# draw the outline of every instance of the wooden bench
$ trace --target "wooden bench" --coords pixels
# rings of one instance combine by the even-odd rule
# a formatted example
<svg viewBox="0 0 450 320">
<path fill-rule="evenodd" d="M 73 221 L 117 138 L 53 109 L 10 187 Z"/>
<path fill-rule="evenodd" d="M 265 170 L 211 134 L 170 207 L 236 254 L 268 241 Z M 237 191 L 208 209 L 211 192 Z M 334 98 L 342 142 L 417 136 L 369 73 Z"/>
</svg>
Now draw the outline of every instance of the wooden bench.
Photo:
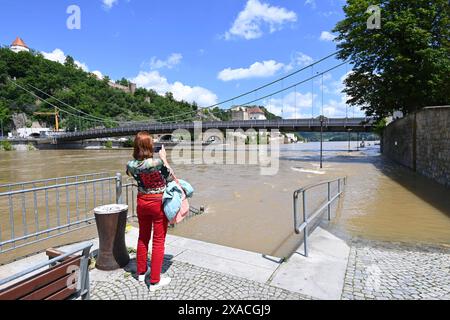
<svg viewBox="0 0 450 320">
<path fill-rule="evenodd" d="M 82 300 L 89 299 L 89 256 L 90 250 L 93 244 L 90 241 L 77 246 L 65 253 L 52 249 L 47 250 L 47 255 L 50 259 L 44 262 L 4 279 L 0 280 L 0 287 L 19 279 L 28 276 L 27 278 L 14 283 L 3 289 L 0 289 L 0 300 L 56 300 L 75 299 L 81 297 Z M 41 269 L 47 267 L 44 271 L 38 272 Z M 29 275 L 36 272 L 39 273 Z"/>
</svg>

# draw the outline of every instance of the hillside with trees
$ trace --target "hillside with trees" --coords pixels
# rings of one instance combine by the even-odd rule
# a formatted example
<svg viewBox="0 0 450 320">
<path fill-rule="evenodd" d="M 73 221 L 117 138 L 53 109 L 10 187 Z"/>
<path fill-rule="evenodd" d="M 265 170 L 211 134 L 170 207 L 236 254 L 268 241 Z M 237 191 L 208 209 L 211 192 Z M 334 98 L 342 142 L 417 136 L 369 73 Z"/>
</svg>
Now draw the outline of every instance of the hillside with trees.
<svg viewBox="0 0 450 320">
<path fill-rule="evenodd" d="M 53 126 L 54 122 L 53 118 L 45 115 L 35 115 L 34 112 L 54 112 L 54 104 L 60 109 L 61 127 L 69 130 L 116 126 L 129 121 L 154 121 L 164 117 L 168 121 L 174 120 L 174 115 L 180 115 L 177 120 L 191 120 L 196 116 L 197 104 L 183 101 L 176 101 L 170 92 L 162 96 L 151 90 L 139 88 L 132 94 L 110 87 L 108 76 L 101 80 L 91 73 L 85 72 L 76 65 L 73 58 L 68 55 L 64 64 L 47 60 L 37 51 L 15 53 L 6 48 L 0 48 L 0 115 L 5 131 L 12 128 L 12 114 L 25 114 L 29 121 L 37 121 Z M 128 85 L 126 78 L 115 82 L 124 85 Z M 82 111 L 76 111 L 67 105 L 72 106 Z"/>
</svg>

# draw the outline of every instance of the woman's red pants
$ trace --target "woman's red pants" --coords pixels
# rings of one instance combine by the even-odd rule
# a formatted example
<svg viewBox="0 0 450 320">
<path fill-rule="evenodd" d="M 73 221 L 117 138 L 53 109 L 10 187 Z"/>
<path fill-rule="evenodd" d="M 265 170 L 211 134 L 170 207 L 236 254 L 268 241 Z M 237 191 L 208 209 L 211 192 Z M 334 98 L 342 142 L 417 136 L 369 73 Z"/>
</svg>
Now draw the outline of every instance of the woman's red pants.
<svg viewBox="0 0 450 320">
<path fill-rule="evenodd" d="M 162 202 L 162 194 L 138 194 L 137 201 L 137 212 L 139 224 L 139 235 L 137 247 L 137 270 L 138 274 L 144 274 L 147 270 L 148 245 L 153 231 L 153 236 L 151 262 L 151 266 L 150 283 L 154 284 L 159 282 L 164 257 L 165 243 L 165 239 L 168 225 L 168 221 L 164 213 Z"/>
</svg>

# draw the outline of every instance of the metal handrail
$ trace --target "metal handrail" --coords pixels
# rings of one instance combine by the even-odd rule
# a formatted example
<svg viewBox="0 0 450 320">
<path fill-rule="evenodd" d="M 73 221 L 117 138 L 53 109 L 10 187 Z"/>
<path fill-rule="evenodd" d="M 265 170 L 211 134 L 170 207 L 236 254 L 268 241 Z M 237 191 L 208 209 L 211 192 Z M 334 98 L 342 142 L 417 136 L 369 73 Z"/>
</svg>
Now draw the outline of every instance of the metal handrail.
<svg viewBox="0 0 450 320">
<path fill-rule="evenodd" d="M 106 172 L 101 172 L 99 173 L 92 173 L 88 174 L 76 175 L 60 177 L 43 179 L 36 180 L 23 182 L 19 182 L 4 184 L 0 184 L 0 188 L 11 187 L 16 186 L 20 186 L 28 184 L 34 184 L 47 182 L 61 180 L 66 179 L 66 180 L 75 178 L 78 179 L 84 177 L 86 178 L 92 176 L 106 175 L 108 173 Z"/>
<path fill-rule="evenodd" d="M 335 179 L 324 181 L 306 186 L 295 191 L 294 190 L 293 197 L 294 225 L 295 234 L 299 234 L 303 231 L 304 254 L 307 258 L 308 254 L 307 242 L 308 234 L 308 227 L 310 223 L 314 220 L 327 208 L 328 220 L 331 220 L 331 205 L 338 197 L 339 199 L 345 188 L 341 188 L 341 181 L 343 182 L 343 186 L 345 186 L 347 182 L 347 177 L 343 177 Z M 308 217 L 307 212 L 307 203 L 305 195 L 307 191 L 312 189 L 323 185 L 327 185 L 327 201 L 311 214 Z M 299 222 L 298 211 L 298 200 L 300 193 L 302 196 L 302 212 L 303 220 Z M 331 194 L 331 184 L 337 183 L 337 194 L 333 196 Z"/>
<path fill-rule="evenodd" d="M 0 192 L 0 205 L 5 205 L 9 214 L 9 222 L 6 221 L 8 218 L 3 215 L 4 223 L 0 229 L 0 254 L 42 241 L 53 238 L 91 226 L 95 218 L 90 207 L 92 202 L 94 206 L 115 202 L 119 204 L 122 191 L 121 175 L 102 177 L 104 173 L 80 175 L 39 180 L 13 184 L 22 186 L 22 189 Z M 48 184 L 36 186 L 39 182 L 48 182 L 53 180 L 56 184 Z M 26 200 L 26 195 L 31 195 L 30 202 Z M 88 190 L 88 186 L 92 186 L 92 191 Z M 34 223 L 28 218 L 34 217 Z M 18 222 L 21 216 L 22 223 Z"/>
<path fill-rule="evenodd" d="M 5 192 L 0 192 L 0 206 L 5 206 L 5 212 L 9 212 L 7 216 L 2 215 L 3 220 L 0 227 L 0 254 L 42 241 L 53 238 L 91 226 L 95 218 L 90 205 L 92 201 L 94 207 L 110 203 L 123 203 L 128 205 L 129 209 L 127 218 L 133 218 L 137 216 L 137 205 L 136 201 L 137 185 L 132 179 L 125 180 L 119 172 L 114 176 L 98 177 L 103 173 L 62 177 L 10 184 L 23 187 L 16 190 L 9 189 Z M 191 206 L 189 216 L 195 216 L 204 212 L 204 207 L 196 208 Z M 36 183 L 53 181 L 56 183 L 37 186 Z M 32 198 L 29 204 L 26 197 L 30 193 Z M 88 185 L 92 185 L 92 193 L 88 191 Z M 34 217 L 34 224 L 29 218 Z M 50 190 L 55 197 L 51 197 Z"/>
</svg>

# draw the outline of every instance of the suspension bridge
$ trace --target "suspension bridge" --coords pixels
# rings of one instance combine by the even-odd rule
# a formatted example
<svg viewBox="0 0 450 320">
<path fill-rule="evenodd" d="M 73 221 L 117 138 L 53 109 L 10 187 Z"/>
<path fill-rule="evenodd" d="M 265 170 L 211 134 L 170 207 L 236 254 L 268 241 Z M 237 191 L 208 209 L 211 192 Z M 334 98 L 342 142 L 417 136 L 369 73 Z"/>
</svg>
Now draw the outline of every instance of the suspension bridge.
<svg viewBox="0 0 450 320">
<path fill-rule="evenodd" d="M 41 100 L 45 97 L 57 102 L 43 101 L 55 109 L 55 114 L 77 117 L 80 122 L 96 123 L 95 129 L 55 134 L 52 138 L 53 143 L 112 137 L 129 136 L 143 130 L 153 133 L 167 133 L 182 129 L 190 131 L 197 129 L 204 131 L 211 129 L 228 130 L 245 130 L 252 129 L 259 130 L 263 129 L 270 130 L 277 129 L 284 132 L 309 132 L 313 131 L 330 132 L 366 132 L 371 130 L 373 126 L 373 120 L 369 118 L 355 117 L 353 108 L 353 118 L 349 114 L 349 106 L 346 105 L 345 116 L 335 117 L 332 111 L 327 117 L 324 101 L 324 96 L 328 90 L 324 85 L 324 77 L 329 77 L 334 70 L 345 67 L 345 74 L 348 74 L 348 62 L 339 62 L 330 66 L 329 62 L 339 51 L 328 55 L 304 67 L 275 80 L 243 93 L 210 106 L 173 115 L 150 120 L 146 123 L 138 122 L 120 122 L 114 119 L 92 115 L 57 98 L 30 84 L 20 84 L 16 81 L 10 80 L 14 85 Z M 279 119 L 273 120 L 217 121 L 209 121 L 208 117 L 233 106 L 250 106 L 255 104 L 262 105 L 270 112 L 272 108 L 278 109 Z M 309 93 L 302 95 L 298 89 L 310 84 Z M 306 115 L 305 97 L 309 100 L 311 113 Z M 318 85 L 320 90 L 321 103 L 317 102 L 319 94 L 315 94 L 315 90 Z M 191 120 L 197 117 L 201 119 L 206 117 L 206 121 L 198 122 Z M 311 74 L 305 78 L 302 73 L 310 70 Z M 327 64 L 327 66 L 319 68 L 320 64 Z M 284 94 L 281 99 L 276 97 Z M 294 78 L 302 75 L 300 79 Z M 217 107 L 222 110 L 212 109 Z"/>
</svg>

